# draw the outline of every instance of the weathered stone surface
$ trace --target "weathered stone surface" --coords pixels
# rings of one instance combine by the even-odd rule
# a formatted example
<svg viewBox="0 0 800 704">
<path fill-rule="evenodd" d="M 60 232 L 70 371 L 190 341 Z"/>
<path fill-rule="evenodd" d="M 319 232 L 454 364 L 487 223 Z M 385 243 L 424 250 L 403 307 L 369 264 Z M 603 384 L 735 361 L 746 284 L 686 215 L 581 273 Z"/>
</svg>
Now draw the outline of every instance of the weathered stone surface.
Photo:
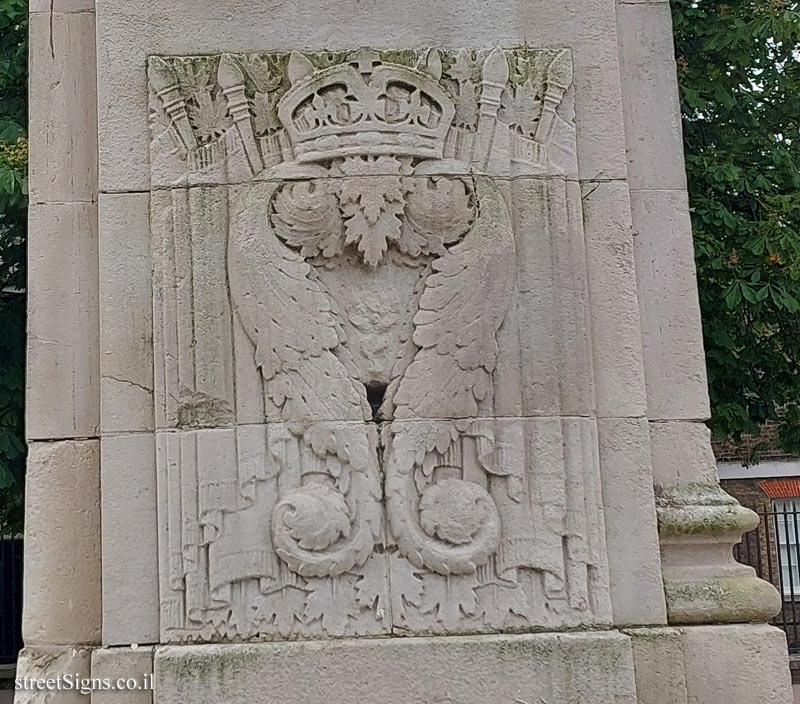
<svg viewBox="0 0 800 704">
<path fill-rule="evenodd" d="M 26 507 L 23 636 L 27 646 L 99 642 L 101 631 L 101 580 L 99 444 L 97 440 L 32 443 L 29 447 L 26 488 Z"/>
<path fill-rule="evenodd" d="M 773 627 L 757 625 L 695 627 L 680 629 L 682 634 L 688 701 L 706 704 L 726 704 L 733 701 L 739 704 L 790 704 L 792 697 L 791 681 L 786 654 L 786 635 Z"/>
<path fill-rule="evenodd" d="M 119 195 L 101 194 L 99 201 L 100 328 L 101 428 L 102 434 L 152 430 L 154 425 L 153 376 L 153 334 L 151 280 L 151 254 L 148 211 L 149 194 L 129 194 Z"/>
<path fill-rule="evenodd" d="M 634 251 L 628 188 L 624 182 L 581 183 L 589 278 L 588 283 L 591 313 L 592 346 L 594 357 L 594 373 L 598 417 L 644 417 L 646 408 L 638 296 L 634 265 Z"/>
<path fill-rule="evenodd" d="M 715 477 L 711 447 L 700 423 L 710 415 L 699 308 L 697 297 L 688 199 L 686 195 L 679 107 L 670 11 L 668 4 L 616 3 L 633 224 L 647 399 L 647 415 L 652 424 L 652 463 L 656 489 L 666 601 L 670 624 L 766 620 L 780 610 L 780 597 L 772 586 L 757 579 L 753 570 L 734 562 L 730 548 L 739 541 L 742 533 L 757 526 L 756 517 L 722 492 Z"/>
<path fill-rule="evenodd" d="M 618 625 L 652 625 L 666 622 L 666 615 L 659 555 L 656 516 L 653 503 L 653 488 L 648 441 L 648 425 L 645 419 L 598 419 L 598 427 L 602 490 L 609 561 L 610 586 L 614 623 Z"/>
<path fill-rule="evenodd" d="M 741 535 L 758 527 L 758 517 L 724 492 L 719 486 L 709 430 L 701 421 L 650 422 L 653 473 L 661 544 L 662 568 L 669 623 L 674 625 L 758 621 L 766 621 L 781 610 L 780 596 L 772 585 L 757 578 L 754 568 L 737 563 L 732 556 L 732 547 L 741 540 Z"/>
<path fill-rule="evenodd" d="M 90 693 L 91 649 L 70 646 L 68 647 L 27 647 L 20 652 L 15 678 L 22 681 L 23 688 L 16 690 L 14 700 L 15 704 L 86 704 L 86 695 Z M 60 684 L 60 690 L 55 689 Z"/>
<path fill-rule="evenodd" d="M 430 421 L 400 421 L 386 429 L 396 440 L 385 449 L 387 538 L 376 533 L 381 512 L 379 482 L 350 468 L 349 492 L 319 484 L 289 485 L 294 465 L 311 461 L 302 443 L 284 424 L 158 434 L 159 467 L 162 640 L 176 641 L 193 638 L 369 635 L 393 631 L 446 633 L 609 624 L 610 616 L 594 420 L 553 418 L 464 422 L 471 427 L 452 454 L 464 456 L 464 481 L 445 471 L 439 483 L 417 477 L 419 495 L 406 488 L 408 465 L 403 446 L 435 430 L 448 436 L 455 425 Z M 482 484 L 477 445 L 492 442 L 505 463 L 490 482 Z M 177 584 L 173 576 L 192 566 L 181 559 L 203 548 L 196 539 L 211 534 L 207 565 Z M 359 425 L 318 424 L 315 433 L 341 437 L 354 432 Z M 177 490 L 201 497 L 200 506 L 181 507 L 174 497 Z M 348 523 L 347 504 L 359 506 L 351 528 Z M 331 547 L 339 533 L 350 528 L 350 539 Z M 209 482 L 217 483 L 216 495 L 229 503 L 209 496 Z M 410 495 L 419 502 L 418 511 L 405 507 Z M 259 592 L 258 582 L 271 584 L 270 592 Z M 477 571 L 463 564 L 469 559 L 478 564 Z M 302 547 L 313 542 L 321 546 L 315 551 Z M 458 550 L 447 541 L 458 539 Z"/>
<path fill-rule="evenodd" d="M 629 183 L 631 190 L 652 189 L 686 190 L 686 179 L 683 152 L 681 120 L 673 42 L 671 11 L 667 2 L 617 2 L 617 26 Z"/>
<path fill-rule="evenodd" d="M 631 638 L 636 686 L 637 704 L 687 704 L 687 696 L 682 635 L 679 630 L 667 628 L 641 628 L 622 631 Z"/>
<path fill-rule="evenodd" d="M 170 641 L 355 635 L 480 632 L 610 624 L 610 617 L 588 326 L 588 285 L 580 187 L 568 179 L 574 154 L 572 63 L 568 49 L 436 49 L 286 53 L 150 58 L 153 182 L 151 209 L 157 420 L 158 450 L 162 638 Z M 557 379 L 552 406 L 544 389 L 525 389 L 547 376 Z M 547 337 L 555 338 L 554 353 L 528 354 L 529 349 L 548 349 Z"/>
<path fill-rule="evenodd" d="M 688 198 L 684 191 L 642 191 L 631 193 L 632 216 L 637 235 L 635 239 L 635 256 L 642 328 L 642 337 L 649 417 L 651 421 L 677 419 L 702 420 L 710 416 L 704 353 Z"/>
<path fill-rule="evenodd" d="M 269 8 L 254 2 L 239 5 L 235 23 L 213 3 L 193 3 L 190 11 L 180 12 L 172 5 L 140 7 L 134 4 L 115 6 L 104 4 L 98 7 L 102 191 L 146 190 L 148 184 L 147 159 L 146 84 L 133 77 L 148 55 L 208 53 L 207 27 L 214 27 L 213 50 L 250 51 L 255 47 L 287 51 L 299 47 L 349 47 L 369 43 L 389 47 L 420 46 L 420 38 L 432 38 L 448 47 L 491 47 L 497 45 L 561 46 L 573 49 L 580 103 L 576 105 L 576 121 L 581 132 L 580 161 L 583 178 L 619 178 L 624 176 L 624 153 L 613 5 L 596 0 L 555 7 L 545 2 L 526 3 L 522 6 L 506 1 L 487 5 L 414 2 L 401 8 L 386 0 L 369 8 L 359 8 L 359 22 L 351 22 L 351 11 L 334 2 L 325 2 L 311 10 L 289 11 L 281 7 Z M 263 27 L 282 27 L 271 36 L 265 36 Z M 168 24 L 158 20 L 166 15 L 172 19 Z M 335 41 L 332 45 L 331 27 L 336 27 Z M 316 21 L 320 15 L 329 19 L 323 23 Z"/>
<path fill-rule="evenodd" d="M 711 432 L 703 422 L 675 421 L 650 423 L 650 437 L 652 457 L 653 480 L 657 487 L 699 482 L 712 483 L 717 480 L 716 462 L 711 445 Z"/>
<path fill-rule="evenodd" d="M 29 13 L 65 13 L 94 11 L 95 7 L 95 0 L 52 0 L 52 5 L 50 0 L 32 0 L 29 3 Z"/>
<path fill-rule="evenodd" d="M 517 245 L 519 293 L 513 312 L 519 332 L 520 377 L 515 385 L 509 384 L 497 394 L 499 400 L 507 399 L 521 390 L 522 415 L 582 416 L 593 415 L 595 406 L 591 351 L 586 252 L 579 183 L 558 179 L 515 179 L 509 189 Z M 500 343 L 500 357 L 514 343 L 507 336 Z"/>
<path fill-rule="evenodd" d="M 99 354 L 97 218 L 96 205 L 89 203 L 68 203 L 55 205 L 31 204 L 29 215 L 28 300 L 28 330 L 26 432 L 30 440 L 97 436 L 99 421 Z"/>
<path fill-rule="evenodd" d="M 30 44 L 37 49 L 31 52 L 30 126 L 30 169 L 29 192 L 32 203 L 50 202 L 95 201 L 97 190 L 97 107 L 95 82 L 85 78 L 95 74 L 95 23 L 93 13 L 85 12 L 64 14 L 50 11 L 43 13 L 36 12 L 30 16 Z"/>
<path fill-rule="evenodd" d="M 113 688 L 93 691 L 91 697 L 91 704 L 152 704 L 153 647 L 148 647 L 99 649 L 93 651 L 91 661 L 92 677 L 108 681 Z M 127 684 L 134 684 L 135 679 L 136 688 L 128 687 Z"/>
<path fill-rule="evenodd" d="M 152 433 L 104 437 L 101 442 L 102 463 L 101 480 L 102 491 L 103 605 L 103 641 L 105 645 L 141 644 L 159 642 L 159 607 L 155 441 Z"/>
<path fill-rule="evenodd" d="M 31 392 L 35 439 L 95 436 L 100 422 L 103 465 L 103 631 L 104 644 L 172 643 L 157 650 L 158 702 L 279 702 L 717 704 L 691 681 L 687 691 L 676 632 L 639 627 L 628 636 L 602 628 L 766 618 L 779 597 L 729 554 L 753 517 L 719 492 L 701 420 L 707 414 L 666 4 L 533 0 L 527 3 L 375 2 L 357 8 L 329 0 L 304 5 L 243 1 L 232 11 L 208 0 L 104 3 L 98 8 L 100 154 L 100 338 L 97 342 L 97 245 L 66 267 L 53 257 L 33 264 L 32 300 L 64 320 L 32 316 L 31 363 L 38 380 L 43 364 L 67 370 L 50 389 L 34 381 Z M 92 172 L 81 182 L 81 162 L 63 136 L 71 125 L 41 108 L 46 89 L 36 88 L 36 76 L 70 78 L 52 91 L 61 107 L 71 95 L 79 117 L 91 101 L 72 62 L 83 61 L 83 44 L 57 66 L 58 42 L 93 16 L 81 0 L 34 1 L 34 85 L 42 116 L 40 131 L 58 136 L 57 148 L 37 167 L 63 201 L 93 201 Z M 30 601 L 63 606 L 63 593 L 80 595 L 68 618 L 26 613 L 28 643 L 97 642 L 101 595 L 97 570 Z M 56 505 L 56 537 L 42 509 L 32 512 L 32 574 L 48 586 L 53 555 L 37 547 L 36 531 L 62 552 L 74 526 L 61 519 L 64 495 L 85 518 L 93 511 L 97 538 L 97 440 L 87 444 L 93 454 L 95 487 L 76 501 L 69 490 L 52 498 L 36 483 L 30 497 Z M 31 217 L 46 252 L 67 252 L 83 226 L 77 217 L 59 230 L 57 210 Z M 95 674 L 150 671 L 151 650 L 106 649 L 95 655 Z M 32 462 L 45 465 L 81 442 L 34 446 Z M 539 629 L 586 631 L 561 635 L 507 635 Z M 136 704 L 152 701 L 147 691 L 115 695 Z M 239 640 L 304 640 L 304 643 L 244 644 Z M 45 22 L 60 32 L 51 51 Z"/>
<path fill-rule="evenodd" d="M 349 641 L 325 643 L 165 647 L 155 650 L 155 704 L 222 704 L 232 701 L 268 701 L 275 704 L 323 704 L 331 701 L 400 704 L 412 702 L 455 702 L 469 704 L 531 702 L 599 704 L 632 704 L 636 702 L 629 640 L 618 634 L 583 634 L 392 639 Z"/>
</svg>

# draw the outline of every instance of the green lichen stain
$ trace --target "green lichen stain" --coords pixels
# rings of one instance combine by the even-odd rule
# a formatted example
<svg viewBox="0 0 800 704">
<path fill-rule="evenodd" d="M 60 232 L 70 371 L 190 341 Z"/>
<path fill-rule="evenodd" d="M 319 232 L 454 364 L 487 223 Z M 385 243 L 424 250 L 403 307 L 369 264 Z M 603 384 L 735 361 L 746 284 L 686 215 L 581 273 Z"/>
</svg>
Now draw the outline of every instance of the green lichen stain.
<svg viewBox="0 0 800 704">
<path fill-rule="evenodd" d="M 662 536 L 719 535 L 743 533 L 753 529 L 758 524 L 758 517 L 751 511 L 743 507 L 734 499 L 724 492 L 717 483 L 688 483 L 686 484 L 657 489 L 656 496 L 659 531 Z"/>
<path fill-rule="evenodd" d="M 213 428 L 231 424 L 234 419 L 234 414 L 228 402 L 222 399 L 216 398 L 202 392 L 183 392 L 180 397 L 177 411 L 179 428 Z"/>
</svg>

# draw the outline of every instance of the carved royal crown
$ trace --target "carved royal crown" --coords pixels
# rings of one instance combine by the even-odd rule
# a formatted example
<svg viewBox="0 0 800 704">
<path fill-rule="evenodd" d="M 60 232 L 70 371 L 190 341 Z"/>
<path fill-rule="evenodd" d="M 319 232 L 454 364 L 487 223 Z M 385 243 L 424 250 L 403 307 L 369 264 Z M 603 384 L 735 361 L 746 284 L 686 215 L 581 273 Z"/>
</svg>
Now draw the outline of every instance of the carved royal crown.
<svg viewBox="0 0 800 704">
<path fill-rule="evenodd" d="M 425 158 L 441 158 L 447 133 L 453 120 L 455 109 L 452 100 L 439 84 L 443 68 L 438 52 L 431 50 L 423 63 L 414 68 L 381 61 L 378 53 L 363 49 L 353 54 L 348 62 L 318 71 L 303 54 L 295 52 L 290 59 L 288 70 L 291 87 L 278 104 L 278 115 L 294 148 L 297 162 L 318 162 L 351 155 L 389 155 Z"/>
</svg>

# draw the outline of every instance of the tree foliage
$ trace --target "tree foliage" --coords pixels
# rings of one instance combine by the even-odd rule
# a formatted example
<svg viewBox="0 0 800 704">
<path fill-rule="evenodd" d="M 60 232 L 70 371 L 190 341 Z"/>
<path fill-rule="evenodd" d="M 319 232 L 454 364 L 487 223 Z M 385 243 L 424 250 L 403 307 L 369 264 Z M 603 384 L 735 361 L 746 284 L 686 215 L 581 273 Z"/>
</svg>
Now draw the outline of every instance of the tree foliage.
<svg viewBox="0 0 800 704">
<path fill-rule="evenodd" d="M 672 0 L 684 127 L 684 134 L 713 416 L 710 425 L 716 437 L 740 439 L 742 434 L 757 434 L 764 423 L 776 422 L 783 451 L 800 454 L 800 134 L 800 3 L 794 0 Z"/>
<path fill-rule="evenodd" d="M 25 333 L 25 266 L 27 143 L 26 139 L 27 107 L 27 0 L 0 0 L 0 534 L 20 531 L 22 524 L 22 495 L 25 455 L 23 420 Z"/>
</svg>

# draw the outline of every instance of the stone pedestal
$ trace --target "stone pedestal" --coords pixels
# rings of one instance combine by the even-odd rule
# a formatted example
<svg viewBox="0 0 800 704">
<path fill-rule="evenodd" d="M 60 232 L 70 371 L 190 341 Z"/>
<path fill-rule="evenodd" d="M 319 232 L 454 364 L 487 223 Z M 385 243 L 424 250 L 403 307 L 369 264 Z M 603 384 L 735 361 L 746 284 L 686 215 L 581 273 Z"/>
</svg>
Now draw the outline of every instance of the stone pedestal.
<svg viewBox="0 0 800 704">
<path fill-rule="evenodd" d="M 20 671 L 58 674 L 78 651 L 97 679 L 137 677 L 154 688 L 92 693 L 94 703 L 347 702 L 617 704 L 753 703 L 790 701 L 781 633 L 761 625 L 710 625 L 767 620 L 778 607 L 774 590 L 731 560 L 730 551 L 751 517 L 718 488 L 703 420 L 708 411 L 681 149 L 668 7 L 665 3 L 557 2 L 264 3 L 156 0 L 98 4 L 56 3 L 50 16 L 34 5 L 32 19 L 32 99 L 49 121 L 32 125 L 32 222 L 29 495 L 40 499 L 28 515 L 26 649 Z M 753 680 L 735 686 L 728 673 L 737 658 L 748 663 Z M 62 71 L 61 92 L 47 92 L 54 71 Z M 81 492 L 52 491 L 70 476 Z M 40 700 L 24 690 L 17 703 Z M 71 701 L 63 690 L 47 701 Z"/>
</svg>

